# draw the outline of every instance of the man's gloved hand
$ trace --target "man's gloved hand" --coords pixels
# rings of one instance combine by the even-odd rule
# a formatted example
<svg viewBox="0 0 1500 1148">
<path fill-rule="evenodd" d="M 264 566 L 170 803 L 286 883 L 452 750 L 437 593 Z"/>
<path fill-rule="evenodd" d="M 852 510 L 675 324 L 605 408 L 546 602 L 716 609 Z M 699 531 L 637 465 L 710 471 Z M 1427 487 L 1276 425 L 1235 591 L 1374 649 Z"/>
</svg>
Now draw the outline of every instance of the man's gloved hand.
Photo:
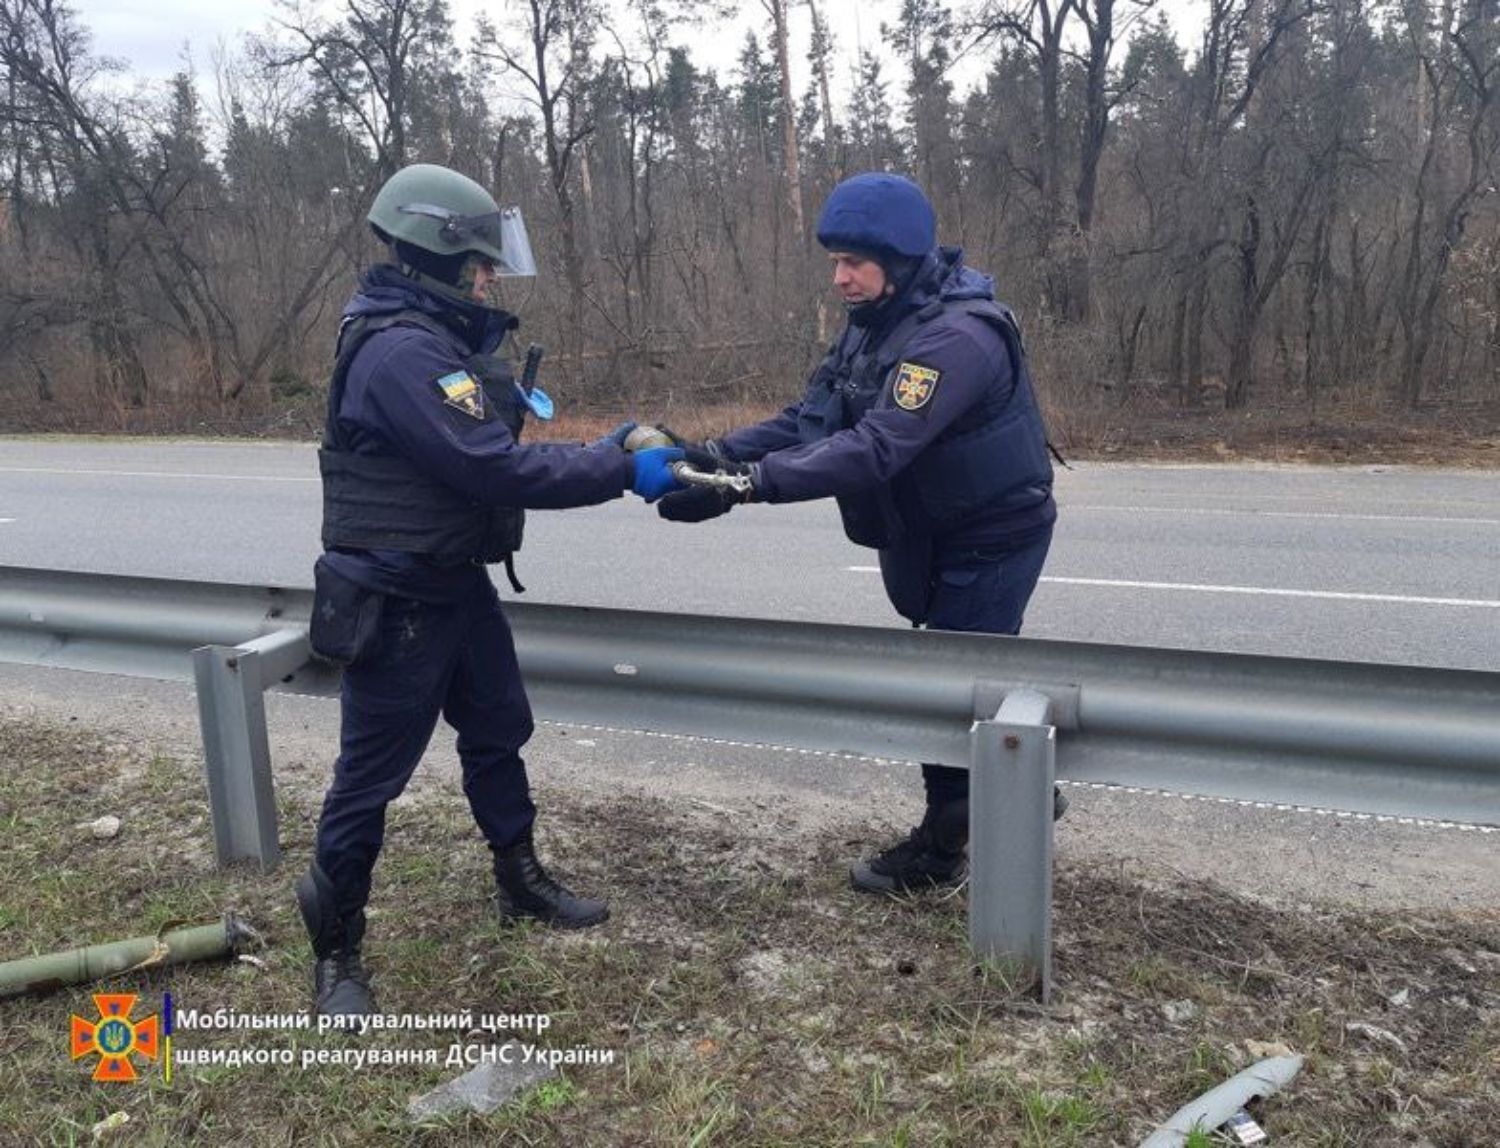
<svg viewBox="0 0 1500 1148">
<path fill-rule="evenodd" d="M 613 444 L 623 449 L 627 437 L 636 429 L 638 424 L 633 421 L 627 421 L 622 423 L 608 434 L 593 442 L 591 446 L 601 446 L 607 444 Z"/>
<path fill-rule="evenodd" d="M 670 439 L 674 445 L 684 450 L 684 458 L 694 469 L 706 472 L 732 467 L 714 440 L 710 439 L 698 444 L 686 439 L 679 435 L 664 424 L 658 423 L 656 429 Z"/>
<path fill-rule="evenodd" d="M 738 495 L 730 490 L 712 487 L 694 486 L 674 492 L 665 496 L 658 505 L 658 513 L 663 519 L 676 522 L 691 523 L 703 522 L 725 514 L 740 500 Z"/>
<path fill-rule="evenodd" d="M 689 523 L 701 522 L 726 514 L 735 504 L 751 500 L 752 494 L 721 487 L 689 486 L 665 496 L 658 507 L 658 513 L 664 520 Z M 746 464 L 733 462 L 699 451 L 708 460 L 702 465 L 694 463 L 691 455 L 687 455 L 687 461 L 698 469 L 709 472 L 718 471 L 730 474 L 753 475 L 752 467 Z"/>
<path fill-rule="evenodd" d="M 736 473 L 741 464 L 733 463 L 703 447 L 692 444 L 681 445 L 686 462 L 696 470 L 709 473 L 719 470 L 724 470 L 730 473 Z"/>
<path fill-rule="evenodd" d="M 669 438 L 674 445 L 684 450 L 685 461 L 696 470 L 707 473 L 721 470 L 727 473 L 748 473 L 744 465 L 732 462 L 727 458 L 716 440 L 707 438 L 701 444 L 687 440 L 663 424 L 658 423 L 655 428 Z"/>
<path fill-rule="evenodd" d="M 683 449 L 672 447 L 655 447 L 634 452 L 631 456 L 634 462 L 633 492 L 650 504 L 670 492 L 683 490 L 683 485 L 672 472 L 671 464 L 684 459 Z"/>
</svg>

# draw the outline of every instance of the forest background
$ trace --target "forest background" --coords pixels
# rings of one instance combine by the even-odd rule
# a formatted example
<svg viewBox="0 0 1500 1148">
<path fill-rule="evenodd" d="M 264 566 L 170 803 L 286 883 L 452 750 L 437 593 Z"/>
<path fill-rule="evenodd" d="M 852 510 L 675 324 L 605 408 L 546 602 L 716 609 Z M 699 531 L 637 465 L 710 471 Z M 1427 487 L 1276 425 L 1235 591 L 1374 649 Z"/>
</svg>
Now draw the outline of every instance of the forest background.
<svg viewBox="0 0 1500 1148">
<path fill-rule="evenodd" d="M 832 99 L 837 40 L 819 0 L 754 0 L 716 7 L 659 0 L 516 0 L 495 6 L 461 42 L 444 0 L 346 0 L 336 8 L 283 8 L 270 29 L 217 52 L 207 78 L 187 68 L 166 84 L 135 83 L 62 0 L 0 0 L 0 430 L 316 432 L 340 309 L 360 269 L 381 254 L 363 219 L 379 183 L 404 164 L 425 161 L 457 167 L 524 211 L 542 274 L 502 284 L 501 301 L 524 318 L 523 340 L 547 347 L 543 381 L 566 408 L 605 417 L 627 410 L 695 426 L 744 418 L 793 398 L 842 321 L 814 230 L 819 204 L 839 178 L 873 168 L 912 174 L 936 204 L 942 242 L 961 246 L 1019 312 L 1055 436 L 1084 450 L 1141 440 L 1221 438 L 1251 427 L 1312 438 L 1440 427 L 1483 449 L 1500 446 L 1500 0 L 1193 0 L 1193 33 L 1179 33 L 1152 0 L 906 0 L 879 32 L 884 52 L 860 51 L 847 100 Z M 735 65 L 718 75 L 689 50 L 743 7 L 755 15 Z M 798 87 L 787 28 L 794 6 L 813 29 Z"/>
</svg>

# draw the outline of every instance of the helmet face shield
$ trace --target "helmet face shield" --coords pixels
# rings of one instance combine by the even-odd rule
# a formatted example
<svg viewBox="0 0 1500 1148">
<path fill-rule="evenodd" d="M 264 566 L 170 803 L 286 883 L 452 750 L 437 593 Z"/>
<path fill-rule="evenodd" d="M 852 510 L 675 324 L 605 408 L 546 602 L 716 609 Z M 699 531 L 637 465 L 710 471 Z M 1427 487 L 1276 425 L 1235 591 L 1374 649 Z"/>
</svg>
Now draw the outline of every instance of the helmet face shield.
<svg viewBox="0 0 1500 1148">
<path fill-rule="evenodd" d="M 497 271 L 498 275 L 510 277 L 528 277 L 536 275 L 537 270 L 527 231 L 519 207 L 512 206 L 504 209 L 499 213 L 499 245 L 502 255 Z"/>
<path fill-rule="evenodd" d="M 406 203 L 396 208 L 400 214 L 421 216 L 441 221 L 442 225 L 437 232 L 437 240 L 455 252 L 465 250 L 472 251 L 490 260 L 497 275 L 512 277 L 535 276 L 536 268 L 529 240 L 519 208 L 513 207 L 476 215 L 463 215 L 435 205 L 423 203 Z"/>
</svg>

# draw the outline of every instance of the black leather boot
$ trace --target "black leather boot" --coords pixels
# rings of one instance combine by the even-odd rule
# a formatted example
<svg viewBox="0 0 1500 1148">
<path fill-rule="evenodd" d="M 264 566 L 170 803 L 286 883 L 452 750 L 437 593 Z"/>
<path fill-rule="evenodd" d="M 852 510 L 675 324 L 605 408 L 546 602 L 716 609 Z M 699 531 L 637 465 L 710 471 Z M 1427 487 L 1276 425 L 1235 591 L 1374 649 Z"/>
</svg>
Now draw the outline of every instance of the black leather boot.
<svg viewBox="0 0 1500 1148">
<path fill-rule="evenodd" d="M 875 893 L 897 893 L 936 888 L 951 888 L 961 884 L 966 875 L 966 846 L 968 834 L 968 801 L 960 800 L 928 806 L 921 824 L 913 828 L 907 838 L 874 855 L 851 869 L 850 876 L 853 887 L 860 891 Z"/>
<path fill-rule="evenodd" d="M 922 823 L 911 831 L 910 836 L 850 869 L 851 884 L 860 891 L 883 893 L 907 892 L 933 888 L 952 888 L 961 884 L 966 876 L 966 851 L 969 823 L 968 800 L 960 799 L 928 806 Z M 1054 787 L 1053 821 L 1062 817 L 1069 803 L 1059 789 Z"/>
<path fill-rule="evenodd" d="M 579 897 L 549 875 L 535 854 L 531 829 L 528 828 L 524 836 L 509 847 L 495 851 L 495 873 L 498 890 L 497 905 L 502 921 L 532 919 L 560 928 L 583 928 L 599 924 L 609 918 L 608 904 L 602 900 Z"/>
<path fill-rule="evenodd" d="M 315 863 L 298 882 L 296 892 L 299 906 L 313 946 L 315 961 L 314 979 L 317 1014 L 325 1016 L 352 1018 L 372 1015 L 377 1010 L 361 958 L 361 946 L 365 928 L 365 918 L 362 911 L 339 917 L 332 883 Z"/>
</svg>

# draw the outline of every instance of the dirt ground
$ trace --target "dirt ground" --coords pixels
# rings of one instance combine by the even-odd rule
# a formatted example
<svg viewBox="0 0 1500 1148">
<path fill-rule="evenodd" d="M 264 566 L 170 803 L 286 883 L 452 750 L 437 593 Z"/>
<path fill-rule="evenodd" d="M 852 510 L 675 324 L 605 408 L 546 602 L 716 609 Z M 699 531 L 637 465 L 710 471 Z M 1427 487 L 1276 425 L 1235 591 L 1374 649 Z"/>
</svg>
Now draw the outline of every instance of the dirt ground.
<svg viewBox="0 0 1500 1148">
<path fill-rule="evenodd" d="M 1287 417 L 1258 411 L 1235 416 L 1223 411 L 1158 412 L 1129 421 L 1087 420 L 1077 437 L 1076 453 L 1087 458 L 1151 461 L 1266 462 L 1376 465 L 1381 464 L 1476 468 L 1500 468 L 1500 409 L 1411 415 L 1400 419 L 1385 415 L 1334 412 L 1321 417 Z"/>
<path fill-rule="evenodd" d="M 1500 399 L 1482 404 L 1431 406 L 1412 413 L 1364 403 L 1327 404 L 1315 411 L 1260 406 L 1243 412 L 1228 412 L 1210 402 L 1184 410 L 1154 391 L 1142 390 L 1127 405 L 1048 403 L 1047 415 L 1051 438 L 1069 458 L 1121 461 L 1204 461 L 1419 465 L 1470 468 L 1500 468 Z M 321 434 L 323 411 L 314 397 L 258 415 L 227 415 L 208 410 L 92 410 L 37 408 L 0 417 L 0 432 L 251 437 L 313 441 Z M 612 409 L 571 410 L 565 401 L 555 422 L 531 425 L 526 434 L 535 440 L 588 441 L 608 432 L 627 417 L 643 423 L 665 422 L 687 438 L 701 439 L 772 416 L 780 407 L 773 402 L 686 406 L 647 398 Z"/>
<path fill-rule="evenodd" d="M 384 1013 L 546 1014 L 553 1025 L 538 1041 L 553 1049 L 607 1050 L 613 1062 L 564 1068 L 548 1085 L 488 1117 L 473 1115 L 412 1128 L 406 1101 L 462 1069 L 418 1066 L 292 1068 L 251 1064 L 183 1065 L 170 1085 L 148 1064 L 138 1085 L 96 1083 L 67 1054 L 68 1015 L 90 1015 L 90 987 L 0 1002 L 0 1053 L 12 1070 L 0 1098 L 0 1144 L 89 1143 L 94 1124 L 124 1111 L 130 1144 L 341 1144 L 1090 1146 L 1134 1145 L 1176 1108 L 1260 1057 L 1296 1052 L 1307 1058 L 1300 1077 L 1255 1110 L 1276 1145 L 1465 1148 L 1491 1143 L 1500 1121 L 1500 917 L 1491 912 L 1377 914 L 1332 907 L 1264 905 L 1203 883 L 1063 864 L 1055 888 L 1056 997 L 1039 1006 L 1015 967 L 976 962 L 966 953 L 965 894 L 873 899 L 849 890 L 840 861 L 877 843 L 885 830 L 853 818 L 815 833 L 762 808 L 546 788 L 549 860 L 583 891 L 609 891 L 615 916 L 605 927 L 577 934 L 498 926 L 488 901 L 487 861 L 459 793 L 432 789 L 396 803 L 378 875 L 367 949 Z M 283 867 L 214 869 L 198 760 L 46 723 L 16 720 L 0 726 L 0 953 L 7 957 L 141 933 L 235 909 L 267 934 L 254 963 L 198 964 L 116 977 L 105 989 L 138 993 L 151 1011 L 169 990 L 181 1007 L 283 1017 L 307 1008 L 309 953 L 288 889 L 311 848 L 317 803 L 282 790 Z M 351 1037 L 274 1029 L 179 1033 L 178 1051 L 312 1051 L 351 1047 Z M 493 1032 L 373 1033 L 359 1047 L 395 1051 L 493 1043 Z M 123 820 L 117 836 L 96 838 L 87 819 L 106 808 Z"/>
<path fill-rule="evenodd" d="M 1154 400 L 1129 409 L 1049 410 L 1049 435 L 1066 459 L 1122 461 L 1403 465 L 1485 469 L 1500 468 L 1500 404 L 1400 414 L 1368 408 L 1332 408 L 1315 416 L 1259 410 L 1234 413 L 1209 407 L 1182 410 Z M 667 421 L 677 433 L 693 439 L 712 436 L 775 414 L 775 408 L 740 405 L 670 412 L 636 411 L 629 416 L 644 422 Z M 536 433 L 540 438 L 588 439 L 607 432 L 625 415 L 569 416 Z"/>
</svg>

